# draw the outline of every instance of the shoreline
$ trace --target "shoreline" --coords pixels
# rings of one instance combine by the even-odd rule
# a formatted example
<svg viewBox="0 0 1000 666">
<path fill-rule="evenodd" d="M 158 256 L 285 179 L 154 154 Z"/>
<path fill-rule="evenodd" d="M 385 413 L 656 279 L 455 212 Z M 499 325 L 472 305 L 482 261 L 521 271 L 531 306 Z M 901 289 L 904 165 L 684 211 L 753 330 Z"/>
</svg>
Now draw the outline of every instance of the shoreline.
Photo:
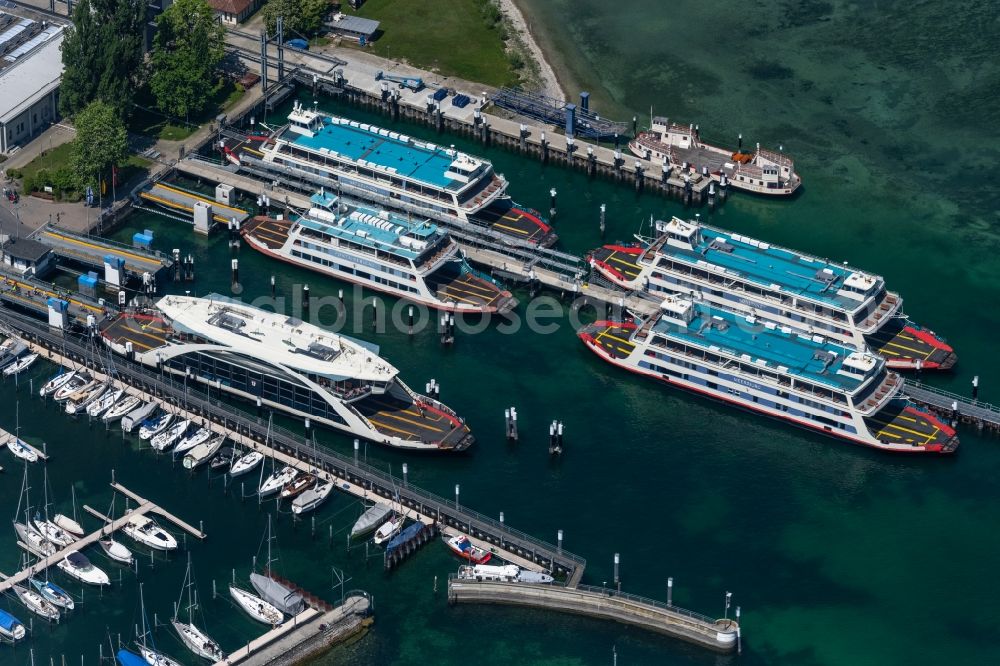
<svg viewBox="0 0 1000 666">
<path fill-rule="evenodd" d="M 537 64 L 541 90 L 543 94 L 562 100 L 567 99 L 566 93 L 554 68 L 551 64 L 545 52 L 532 32 L 523 12 L 515 0 L 497 0 L 500 7 L 524 43 L 529 55 Z"/>
</svg>

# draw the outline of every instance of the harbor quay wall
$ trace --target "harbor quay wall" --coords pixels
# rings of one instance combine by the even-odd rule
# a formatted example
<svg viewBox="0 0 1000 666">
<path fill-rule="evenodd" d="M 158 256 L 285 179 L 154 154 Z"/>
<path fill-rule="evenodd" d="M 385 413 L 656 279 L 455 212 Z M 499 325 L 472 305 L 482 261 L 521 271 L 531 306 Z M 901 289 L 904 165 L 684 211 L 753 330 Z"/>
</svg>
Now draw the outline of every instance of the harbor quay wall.
<svg viewBox="0 0 1000 666">
<path fill-rule="evenodd" d="M 268 448 L 330 474 L 337 480 L 345 482 L 385 501 L 397 502 L 442 529 L 464 533 L 484 544 L 502 557 L 508 557 L 533 569 L 549 571 L 572 586 L 578 584 L 586 566 L 586 560 L 560 547 L 549 544 L 498 521 L 410 484 L 406 478 L 400 479 L 359 461 L 327 449 L 315 448 L 308 439 L 278 426 L 271 427 L 271 437 L 267 437 L 268 421 L 264 414 L 253 416 L 233 405 L 204 394 L 124 358 L 116 357 L 114 370 L 115 378 L 147 399 L 154 399 L 198 422 L 215 426 L 253 445 L 266 454 Z M 53 331 L 43 322 L 5 310 L 0 313 L 0 321 L 13 329 L 41 353 L 54 362 L 89 367 L 96 375 L 102 370 L 88 341 L 61 331 Z"/>
<path fill-rule="evenodd" d="M 661 603 L 608 589 L 585 586 L 570 588 L 561 585 L 469 580 L 461 579 L 452 574 L 448 582 L 448 598 L 450 603 L 496 603 L 556 611 L 616 621 L 675 637 L 719 652 L 732 652 L 738 648 L 739 626 L 735 621 L 714 619 L 675 607 L 669 607 Z"/>
</svg>

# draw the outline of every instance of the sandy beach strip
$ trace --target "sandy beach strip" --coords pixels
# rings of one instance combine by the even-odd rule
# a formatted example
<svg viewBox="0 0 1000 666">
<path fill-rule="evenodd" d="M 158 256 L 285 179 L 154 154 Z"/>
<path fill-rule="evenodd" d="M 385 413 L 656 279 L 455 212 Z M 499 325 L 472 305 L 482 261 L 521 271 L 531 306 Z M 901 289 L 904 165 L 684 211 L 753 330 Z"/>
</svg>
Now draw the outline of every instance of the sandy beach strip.
<svg viewBox="0 0 1000 666">
<path fill-rule="evenodd" d="M 529 52 L 530 57 L 537 63 L 539 70 L 541 92 L 549 96 L 562 100 L 566 99 L 566 94 L 559 81 L 553 68 L 548 61 L 543 50 L 529 28 L 528 22 L 514 0 L 498 0 L 499 5 L 511 23 L 515 31 L 519 33 Z"/>
</svg>

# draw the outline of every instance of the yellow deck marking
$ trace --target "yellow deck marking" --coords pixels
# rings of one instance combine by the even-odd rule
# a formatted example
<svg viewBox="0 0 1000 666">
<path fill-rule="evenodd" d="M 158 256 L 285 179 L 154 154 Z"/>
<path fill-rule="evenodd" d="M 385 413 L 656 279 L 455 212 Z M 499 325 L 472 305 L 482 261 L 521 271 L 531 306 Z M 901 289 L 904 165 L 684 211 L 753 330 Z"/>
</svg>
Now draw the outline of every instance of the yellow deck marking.
<svg viewBox="0 0 1000 666">
<path fill-rule="evenodd" d="M 506 225 L 501 224 L 498 222 L 492 226 L 523 234 L 521 235 L 528 235 L 529 233 L 528 231 L 520 229 Z"/>
<path fill-rule="evenodd" d="M 72 238 L 50 231 L 45 231 L 45 235 L 51 236 L 59 239 L 64 242 L 89 247 L 104 252 L 109 252 L 133 258 L 140 261 L 151 262 L 150 258 L 146 257 L 122 250 L 112 249 L 105 248 L 88 242 Z"/>
<path fill-rule="evenodd" d="M 416 420 L 407 418 L 388 412 L 378 412 L 379 417 L 386 417 L 395 419 L 407 423 L 409 423 L 419 428 L 423 428 L 433 430 L 437 432 L 442 432 L 442 429 L 429 424 L 430 423 L 422 423 Z"/>
<path fill-rule="evenodd" d="M 222 204 L 203 196 L 195 194 L 176 188 L 158 182 L 156 186 L 178 194 L 182 196 L 187 196 L 200 201 L 211 204 L 214 207 L 222 208 L 240 213 L 247 214 L 247 211 Z"/>
</svg>

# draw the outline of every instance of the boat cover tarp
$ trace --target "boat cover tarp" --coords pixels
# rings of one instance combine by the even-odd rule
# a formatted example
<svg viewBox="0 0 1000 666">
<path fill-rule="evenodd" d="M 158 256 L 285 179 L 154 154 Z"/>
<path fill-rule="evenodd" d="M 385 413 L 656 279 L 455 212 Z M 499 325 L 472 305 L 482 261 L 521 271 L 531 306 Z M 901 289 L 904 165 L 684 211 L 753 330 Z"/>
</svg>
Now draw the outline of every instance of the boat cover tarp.
<svg viewBox="0 0 1000 666">
<path fill-rule="evenodd" d="M 269 577 L 256 573 L 251 573 L 250 578 L 251 583 L 260 596 L 283 612 L 290 615 L 296 615 L 305 609 L 305 603 L 301 595 Z"/>
<path fill-rule="evenodd" d="M 395 549 L 405 544 L 410 540 L 416 537 L 424 527 L 424 523 L 416 522 L 406 528 L 402 531 L 387 544 L 386 549 L 386 556 L 391 555 Z"/>
<path fill-rule="evenodd" d="M 126 649 L 120 649 L 116 655 L 117 660 L 121 666 L 148 666 L 144 658 Z"/>
<path fill-rule="evenodd" d="M 353 536 L 365 533 L 374 529 L 392 510 L 391 506 L 383 504 L 376 504 L 366 510 L 354 525 L 351 534 Z"/>
<path fill-rule="evenodd" d="M 0 610 L 0 629 L 2 629 L 8 633 L 12 633 L 16 627 L 23 624 L 18 619 L 9 613 L 1 609 Z"/>
</svg>

